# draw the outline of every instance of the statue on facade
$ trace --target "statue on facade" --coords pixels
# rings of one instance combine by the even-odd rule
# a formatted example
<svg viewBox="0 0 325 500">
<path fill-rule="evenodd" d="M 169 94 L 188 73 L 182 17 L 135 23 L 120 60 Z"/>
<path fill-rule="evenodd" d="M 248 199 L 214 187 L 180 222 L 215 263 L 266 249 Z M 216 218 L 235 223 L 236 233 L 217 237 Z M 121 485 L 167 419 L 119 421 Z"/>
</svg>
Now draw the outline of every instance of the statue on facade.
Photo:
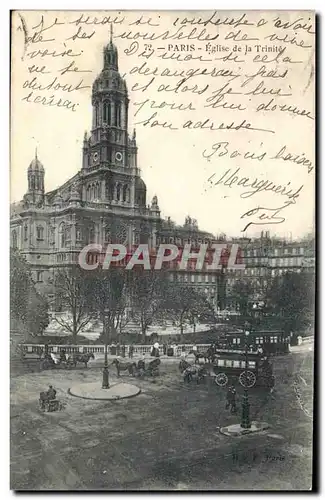
<svg viewBox="0 0 325 500">
<path fill-rule="evenodd" d="M 152 208 L 154 208 L 158 207 L 158 199 L 156 195 L 152 198 L 152 205 L 151 203 Z"/>
</svg>

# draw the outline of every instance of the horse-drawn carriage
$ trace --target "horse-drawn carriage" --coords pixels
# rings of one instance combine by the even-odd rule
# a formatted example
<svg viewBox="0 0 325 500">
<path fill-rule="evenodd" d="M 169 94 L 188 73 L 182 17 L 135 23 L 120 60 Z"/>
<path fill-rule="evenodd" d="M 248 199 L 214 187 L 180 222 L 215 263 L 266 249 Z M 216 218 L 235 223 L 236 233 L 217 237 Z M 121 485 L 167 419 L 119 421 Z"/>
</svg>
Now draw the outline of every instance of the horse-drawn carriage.
<svg viewBox="0 0 325 500">
<path fill-rule="evenodd" d="M 152 377 L 159 376 L 159 366 L 161 362 L 159 358 L 156 358 L 148 363 L 147 368 L 143 360 L 143 366 L 141 363 L 141 359 L 138 363 L 137 369 L 138 371 L 138 376 L 150 376 Z M 139 364 L 140 362 L 140 366 L 139 368 Z"/>
<path fill-rule="evenodd" d="M 228 351 L 223 353 L 219 351 L 212 363 L 207 363 L 203 365 L 192 364 L 184 359 L 179 362 L 179 369 L 183 376 L 185 382 L 190 382 L 195 380 L 199 383 L 209 376 L 213 378 L 216 384 L 221 387 L 227 386 L 228 382 L 234 383 L 237 379 L 243 387 L 248 388 L 255 386 L 265 387 L 271 390 L 274 386 L 275 380 L 273 374 L 272 365 L 267 356 L 262 356 L 258 353 L 247 353 L 247 370 L 246 363 L 245 353 L 231 352 Z"/>
<path fill-rule="evenodd" d="M 60 368 L 69 368 L 76 367 L 78 363 L 83 363 L 86 369 L 90 359 L 94 359 L 94 353 L 73 353 L 72 355 L 68 355 L 63 352 L 59 354 L 49 353 L 50 354 L 45 354 L 41 362 L 41 368 L 45 370 L 47 369 Z"/>
<path fill-rule="evenodd" d="M 209 373 L 207 366 L 203 365 L 192 364 L 187 361 L 184 359 L 182 359 L 179 364 L 179 369 L 183 376 L 184 382 L 191 383 L 194 379 L 198 383 L 205 380 L 206 377 Z"/>
<path fill-rule="evenodd" d="M 134 362 L 126 362 L 119 360 L 117 357 L 111 364 L 116 366 L 117 376 L 120 377 L 120 373 L 124 371 L 128 372 L 129 375 L 134 376 L 140 377 L 149 376 L 159 376 L 159 366 L 161 362 L 159 358 L 156 358 L 148 363 L 147 367 L 144 359 L 139 360 L 138 363 Z"/>
<path fill-rule="evenodd" d="M 51 390 L 44 392 L 40 392 L 39 403 L 39 408 L 41 411 L 48 412 L 60 411 L 64 407 L 62 402 L 57 399 L 56 398 L 56 391 Z"/>
<path fill-rule="evenodd" d="M 275 380 L 273 374 L 272 364 L 270 362 L 268 357 L 262 356 L 258 353 L 247 353 L 247 368 L 246 365 L 246 357 L 245 353 L 228 352 L 222 353 L 220 352 L 213 365 L 213 369 L 215 376 L 215 380 L 216 384 L 222 387 L 227 385 L 230 380 L 235 381 L 236 378 L 242 386 L 246 388 L 250 388 L 256 385 L 262 387 L 273 388 Z"/>
</svg>

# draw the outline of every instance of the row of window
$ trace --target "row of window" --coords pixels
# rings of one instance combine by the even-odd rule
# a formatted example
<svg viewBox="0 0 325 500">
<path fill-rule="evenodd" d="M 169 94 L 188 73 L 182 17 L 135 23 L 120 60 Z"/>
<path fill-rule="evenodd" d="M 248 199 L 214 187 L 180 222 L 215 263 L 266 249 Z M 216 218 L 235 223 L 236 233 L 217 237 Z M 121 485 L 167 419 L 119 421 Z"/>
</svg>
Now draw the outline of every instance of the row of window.
<svg viewBox="0 0 325 500">
<path fill-rule="evenodd" d="M 277 248 L 273 250 L 273 254 L 274 256 L 285 255 L 304 255 L 304 251 L 305 251 L 304 247 L 299 247 L 301 248 L 295 247 L 291 248 Z"/>
<path fill-rule="evenodd" d="M 17 230 L 13 230 L 11 234 L 11 244 L 13 248 L 17 248 L 18 246 L 18 239 Z M 44 227 L 42 226 L 37 226 L 36 231 L 36 236 L 37 240 L 42 241 L 44 240 Z M 28 227 L 26 224 L 23 229 L 24 239 L 25 240 L 29 239 L 28 238 Z"/>
<path fill-rule="evenodd" d="M 179 282 L 190 283 L 188 282 L 195 283 L 215 283 L 217 278 L 216 275 L 212 274 L 206 274 L 204 275 L 196 273 L 191 274 L 183 273 L 176 273 L 178 274 L 174 274 L 175 278 L 171 278 Z"/>
<path fill-rule="evenodd" d="M 112 103 L 109 101 L 104 101 L 102 105 L 102 113 L 100 111 L 99 105 L 95 105 L 94 110 L 94 114 L 95 126 L 100 125 L 100 115 L 102 114 L 102 122 L 108 125 L 119 127 L 121 126 L 121 102 L 115 102 L 114 105 L 116 106 L 112 106 Z"/>
<path fill-rule="evenodd" d="M 287 271 L 287 269 L 272 269 L 271 274 L 272 277 L 278 276 L 282 276 L 281 275 L 286 273 Z M 296 269 L 296 272 L 299 273 L 301 272 L 301 269 Z"/>
<path fill-rule="evenodd" d="M 272 259 L 270 263 L 272 267 L 273 266 L 278 266 L 289 267 L 294 266 L 301 265 L 301 257 L 292 257 L 290 258 L 280 258 Z"/>
<path fill-rule="evenodd" d="M 264 344 L 264 337 L 255 337 L 255 344 Z M 269 338 L 269 342 L 272 343 L 277 343 L 278 341 L 278 336 L 271 336 L 267 338 Z M 242 341 L 241 338 L 233 338 L 232 341 L 233 344 L 240 345 Z"/>
<path fill-rule="evenodd" d="M 246 365 L 245 360 L 228 360 L 220 359 L 221 358 L 217 359 L 217 365 L 218 367 L 241 368 L 245 369 Z M 256 362 L 254 361 L 248 361 L 248 368 L 255 368 L 256 366 Z"/>
<path fill-rule="evenodd" d="M 297 248 L 299 247 L 285 248 L 281 247 L 279 248 L 270 249 L 266 248 L 262 249 L 258 249 L 246 250 L 245 252 L 245 256 L 250 257 L 268 256 L 291 255 L 303 255 L 305 250 L 304 247 Z"/>
</svg>

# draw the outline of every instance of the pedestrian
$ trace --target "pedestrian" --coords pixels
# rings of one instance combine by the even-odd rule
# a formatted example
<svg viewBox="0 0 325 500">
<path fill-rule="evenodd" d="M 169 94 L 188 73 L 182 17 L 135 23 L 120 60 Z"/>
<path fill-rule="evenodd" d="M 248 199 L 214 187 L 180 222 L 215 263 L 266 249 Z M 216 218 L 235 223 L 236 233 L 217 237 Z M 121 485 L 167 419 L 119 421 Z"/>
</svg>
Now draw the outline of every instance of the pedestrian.
<svg viewBox="0 0 325 500">
<path fill-rule="evenodd" d="M 231 393 L 231 399 L 230 404 L 231 406 L 230 411 L 231 413 L 235 413 L 237 412 L 236 401 L 236 390 L 234 386 L 232 386 Z"/>
<path fill-rule="evenodd" d="M 125 358 L 126 351 L 126 347 L 124 343 L 122 346 L 122 357 Z"/>
<path fill-rule="evenodd" d="M 157 342 L 155 342 L 154 347 L 154 355 L 155 357 L 159 357 L 159 343 Z"/>
<path fill-rule="evenodd" d="M 232 397 L 233 397 L 232 394 L 232 386 L 229 386 L 228 390 L 227 391 L 226 400 L 226 404 L 225 408 L 228 409 L 229 409 L 230 405 L 231 405 Z"/>
<path fill-rule="evenodd" d="M 51 384 L 49 387 L 49 390 L 47 391 L 48 399 L 50 400 L 54 400 L 56 397 L 56 391 Z"/>
<path fill-rule="evenodd" d="M 134 347 L 132 343 L 129 347 L 129 358 L 133 359 Z"/>
<path fill-rule="evenodd" d="M 143 376 L 143 375 L 145 372 L 145 357 L 143 353 L 142 360 L 141 358 L 138 362 L 137 368 L 139 372 L 139 376 Z"/>
<path fill-rule="evenodd" d="M 166 355 L 167 353 L 167 346 L 165 342 L 163 345 L 163 354 Z"/>
</svg>

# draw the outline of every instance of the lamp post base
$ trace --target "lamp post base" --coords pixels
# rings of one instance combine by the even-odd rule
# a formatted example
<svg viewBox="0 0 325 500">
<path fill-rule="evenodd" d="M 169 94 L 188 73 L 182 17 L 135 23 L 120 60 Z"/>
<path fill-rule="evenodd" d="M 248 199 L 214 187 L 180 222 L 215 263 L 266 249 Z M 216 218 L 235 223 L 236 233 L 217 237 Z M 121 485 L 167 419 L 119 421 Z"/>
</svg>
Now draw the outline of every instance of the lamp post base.
<svg viewBox="0 0 325 500">
<path fill-rule="evenodd" d="M 103 372 L 102 389 L 109 389 L 109 374 L 108 367 L 104 367 Z"/>
<path fill-rule="evenodd" d="M 246 389 L 243 397 L 242 408 L 242 413 L 241 428 L 246 429 L 250 429 L 251 427 L 250 414 L 250 407 L 249 403 L 247 390 Z"/>
</svg>

